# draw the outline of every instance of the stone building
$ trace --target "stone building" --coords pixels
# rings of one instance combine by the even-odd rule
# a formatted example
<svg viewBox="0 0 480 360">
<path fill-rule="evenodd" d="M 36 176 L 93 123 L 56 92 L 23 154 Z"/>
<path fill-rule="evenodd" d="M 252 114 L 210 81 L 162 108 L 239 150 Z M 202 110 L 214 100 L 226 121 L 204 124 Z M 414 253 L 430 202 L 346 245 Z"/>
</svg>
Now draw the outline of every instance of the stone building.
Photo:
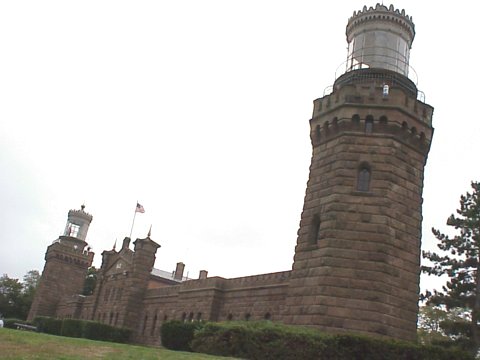
<svg viewBox="0 0 480 360">
<path fill-rule="evenodd" d="M 183 278 L 183 264 L 178 262 L 176 271 L 172 274 L 153 269 L 156 251 L 161 246 L 148 237 L 134 241 L 132 251 L 127 237 L 120 250 L 104 251 L 96 288 L 92 296 L 78 295 L 86 269 L 91 265 L 93 256 L 86 248 L 85 235 L 92 217 L 83 210 L 70 211 L 65 233 L 47 249 L 45 268 L 29 317 L 44 315 L 96 320 L 113 325 L 133 328 L 135 341 L 150 344 L 159 344 L 159 328 L 163 321 L 174 319 L 188 321 L 269 320 L 292 324 L 304 325 L 335 332 L 348 331 L 411 340 L 415 339 L 419 289 L 423 175 L 433 133 L 432 122 L 433 108 L 422 101 L 422 94 L 409 77 L 409 54 L 415 33 L 413 20 L 403 12 L 379 4 L 354 13 L 347 23 L 346 34 L 349 49 L 344 73 L 337 77 L 330 93 L 314 101 L 310 135 L 313 148 L 309 175 L 292 270 L 274 273 L 230 279 L 209 276 L 203 270 L 196 280 Z"/>
</svg>

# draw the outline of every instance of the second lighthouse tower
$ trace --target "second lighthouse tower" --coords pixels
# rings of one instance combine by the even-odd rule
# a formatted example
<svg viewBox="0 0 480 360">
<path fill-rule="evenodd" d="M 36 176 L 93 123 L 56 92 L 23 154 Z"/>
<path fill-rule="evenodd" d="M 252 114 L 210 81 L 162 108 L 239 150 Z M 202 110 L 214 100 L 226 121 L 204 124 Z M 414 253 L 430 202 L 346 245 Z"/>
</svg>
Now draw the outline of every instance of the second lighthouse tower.
<svg viewBox="0 0 480 360">
<path fill-rule="evenodd" d="M 314 101 L 313 115 L 310 121 L 311 139 L 313 149 L 309 177 L 296 247 L 292 274 L 286 306 L 285 322 L 293 324 L 314 325 L 325 330 L 361 332 L 411 340 L 415 339 L 419 289 L 423 175 L 433 131 L 432 124 L 433 108 L 422 101 L 414 81 L 409 78 L 409 53 L 415 34 L 413 20 L 402 11 L 378 5 L 355 13 L 347 23 L 346 33 L 349 50 L 344 73 L 335 80 L 332 93 Z"/>
</svg>

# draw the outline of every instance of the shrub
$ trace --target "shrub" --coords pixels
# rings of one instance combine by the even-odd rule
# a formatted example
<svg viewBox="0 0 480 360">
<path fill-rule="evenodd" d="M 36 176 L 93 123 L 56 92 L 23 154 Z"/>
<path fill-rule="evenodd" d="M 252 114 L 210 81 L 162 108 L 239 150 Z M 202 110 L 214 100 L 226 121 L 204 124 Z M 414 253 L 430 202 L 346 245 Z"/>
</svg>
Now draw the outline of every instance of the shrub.
<svg viewBox="0 0 480 360">
<path fill-rule="evenodd" d="M 196 322 L 184 322 L 176 320 L 168 321 L 163 323 L 161 327 L 161 337 L 162 345 L 167 348 L 171 350 L 192 351 L 190 344 L 194 337 L 194 332 L 202 327 L 204 323 Z"/>
<path fill-rule="evenodd" d="M 62 336 L 73 337 L 82 337 L 83 333 L 84 322 L 80 320 L 74 319 L 65 319 L 62 321 L 61 334 Z"/>
<path fill-rule="evenodd" d="M 34 324 L 39 332 L 42 332 L 55 335 L 60 335 L 61 333 L 62 324 L 62 320 L 49 317 L 39 316 L 34 319 Z"/>
<path fill-rule="evenodd" d="M 290 359 L 341 360 L 379 360 L 383 359 L 396 360 L 422 360 L 427 359 L 450 360 L 469 360 L 474 358 L 470 355 L 464 352 L 431 346 L 423 346 L 413 343 L 349 334 L 336 335 L 322 333 L 316 330 L 262 322 L 258 323 L 232 322 L 228 323 L 209 323 L 197 331 L 191 345 L 193 351 L 206 353 L 214 355 L 237 357 L 247 359 L 279 359 L 286 360 Z"/>
<path fill-rule="evenodd" d="M 127 343 L 130 339 L 132 331 L 130 329 L 126 328 L 113 328 L 113 330 L 112 340 L 110 341 L 122 343 Z"/>
<path fill-rule="evenodd" d="M 117 328 L 102 323 L 91 321 L 87 321 L 75 319 L 65 319 L 61 320 L 48 317 L 36 317 L 34 323 L 38 331 L 56 335 L 81 338 L 87 338 L 93 340 L 109 341 L 114 342 L 127 343 L 131 335 L 131 330 L 126 328 Z"/>
<path fill-rule="evenodd" d="M 126 328 L 118 328 L 107 325 L 102 323 L 91 321 L 83 321 L 83 332 L 82 337 L 94 340 L 110 341 L 114 342 L 127 343 L 131 335 L 131 330 Z"/>
<path fill-rule="evenodd" d="M 85 321 L 84 324 L 84 330 L 83 337 L 87 338 L 88 339 L 96 340 L 109 341 L 111 336 L 110 333 L 110 326 L 107 325 L 102 323 L 91 321 Z"/>
</svg>

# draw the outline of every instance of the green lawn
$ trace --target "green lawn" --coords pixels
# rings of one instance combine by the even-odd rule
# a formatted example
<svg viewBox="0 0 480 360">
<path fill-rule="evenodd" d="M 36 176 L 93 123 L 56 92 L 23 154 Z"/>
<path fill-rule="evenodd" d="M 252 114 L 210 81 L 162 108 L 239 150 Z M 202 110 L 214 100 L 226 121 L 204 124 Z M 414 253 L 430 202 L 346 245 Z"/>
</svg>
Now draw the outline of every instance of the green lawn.
<svg viewBox="0 0 480 360">
<path fill-rule="evenodd" d="M 78 359 L 125 359 L 146 360 L 151 359 L 174 360 L 199 360 L 228 359 L 225 358 L 201 354 L 173 351 L 156 348 L 113 343 L 89 340 L 56 336 L 39 333 L 0 328 L 0 359 L 61 359 L 65 360 Z"/>
</svg>

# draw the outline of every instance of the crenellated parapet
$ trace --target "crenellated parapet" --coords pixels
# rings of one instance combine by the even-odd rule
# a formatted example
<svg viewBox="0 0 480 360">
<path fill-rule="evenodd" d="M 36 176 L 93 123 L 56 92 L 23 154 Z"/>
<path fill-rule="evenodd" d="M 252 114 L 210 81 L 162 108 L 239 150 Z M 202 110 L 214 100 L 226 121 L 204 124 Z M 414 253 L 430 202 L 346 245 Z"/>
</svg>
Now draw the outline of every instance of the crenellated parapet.
<svg viewBox="0 0 480 360">
<path fill-rule="evenodd" d="M 421 153 L 428 153 L 433 133 L 432 123 L 433 109 L 430 105 L 418 100 L 415 94 L 407 90 L 399 84 L 386 84 L 381 77 L 377 83 L 374 79 L 369 82 L 353 82 L 337 85 L 332 93 L 314 101 L 314 107 L 312 117 L 310 121 L 312 146 L 315 148 L 345 133 L 363 136 L 388 136 L 411 147 Z M 358 70 L 355 72 L 362 72 L 365 70 Z"/>
<path fill-rule="evenodd" d="M 179 286 L 167 286 L 165 287 L 156 288 L 152 289 L 148 289 L 145 296 L 146 299 L 149 298 L 163 297 L 178 296 L 179 292 Z"/>
<path fill-rule="evenodd" d="M 358 26 L 366 22 L 377 21 L 386 21 L 396 23 L 400 27 L 404 29 L 404 31 L 408 33 L 411 40 L 410 45 L 415 35 L 415 28 L 412 17 L 406 14 L 404 9 L 400 10 L 391 5 L 387 8 L 385 5 L 377 3 L 375 7 L 370 7 L 364 6 L 362 10 L 354 11 L 353 15 L 349 18 L 346 30 L 347 35 L 353 33 Z"/>
<path fill-rule="evenodd" d="M 85 220 L 86 221 L 91 222 L 93 218 L 94 217 L 90 214 L 84 211 L 85 206 L 82 205 L 81 209 L 77 210 L 76 209 L 72 209 L 68 212 L 68 216 L 71 217 L 81 218 Z"/>
<path fill-rule="evenodd" d="M 274 286 L 275 285 L 288 282 L 289 276 L 290 278 L 291 271 L 285 271 L 279 272 L 250 276 L 228 279 L 225 285 L 225 289 L 230 290 L 238 288 L 246 288 L 259 286 L 270 285 Z"/>
<path fill-rule="evenodd" d="M 61 248 L 57 250 L 58 245 L 54 244 L 49 247 L 49 250 L 44 257 L 46 261 L 52 260 L 62 262 L 74 266 L 78 266 L 84 269 L 90 267 L 93 261 L 93 252 L 77 250 L 70 248 Z"/>
<path fill-rule="evenodd" d="M 180 292 L 189 291 L 195 290 L 193 291 L 208 289 L 214 289 L 218 290 L 223 291 L 225 287 L 225 283 L 229 280 L 221 277 L 211 277 L 205 279 L 189 280 L 184 282 L 179 286 Z"/>
</svg>

